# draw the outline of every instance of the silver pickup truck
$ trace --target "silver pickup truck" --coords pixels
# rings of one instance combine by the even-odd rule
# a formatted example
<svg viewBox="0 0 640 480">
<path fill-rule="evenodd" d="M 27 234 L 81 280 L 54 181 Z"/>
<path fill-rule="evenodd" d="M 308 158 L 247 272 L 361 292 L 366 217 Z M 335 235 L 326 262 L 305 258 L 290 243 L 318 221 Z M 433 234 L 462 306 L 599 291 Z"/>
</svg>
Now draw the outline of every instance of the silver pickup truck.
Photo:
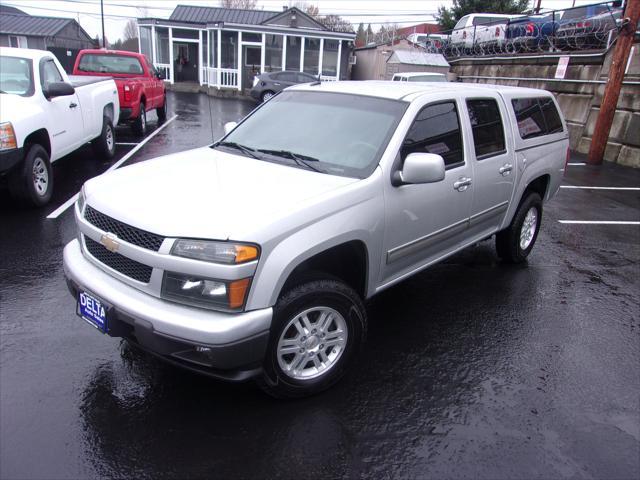
<svg viewBox="0 0 640 480">
<path fill-rule="evenodd" d="M 85 184 L 74 210 L 79 234 L 64 250 L 64 268 L 70 290 L 77 300 L 77 314 L 101 332 L 127 341 L 172 363 L 219 378 L 236 381 L 255 378 L 266 391 L 281 398 L 314 394 L 335 384 L 352 363 L 365 338 L 367 327 L 365 300 L 470 245 L 495 235 L 498 256 L 507 262 L 523 262 L 531 252 L 539 231 L 544 204 L 557 192 L 567 162 L 568 132 L 552 94 L 542 90 L 451 83 L 373 82 L 334 82 L 291 87 L 260 106 L 213 145 L 144 162 L 92 179 Z"/>
</svg>

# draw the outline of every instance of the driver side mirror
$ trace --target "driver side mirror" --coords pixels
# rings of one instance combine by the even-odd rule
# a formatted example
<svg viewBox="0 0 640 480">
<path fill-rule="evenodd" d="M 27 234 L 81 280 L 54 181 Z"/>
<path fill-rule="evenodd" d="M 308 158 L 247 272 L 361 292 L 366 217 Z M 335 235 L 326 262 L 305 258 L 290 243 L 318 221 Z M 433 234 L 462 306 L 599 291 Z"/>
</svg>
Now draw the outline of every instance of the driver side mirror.
<svg viewBox="0 0 640 480">
<path fill-rule="evenodd" d="M 224 125 L 224 131 L 225 135 L 229 134 L 237 125 L 237 122 L 229 122 Z"/>
<path fill-rule="evenodd" d="M 414 184 L 433 183 L 441 181 L 445 178 L 445 168 L 444 159 L 440 155 L 428 153 L 411 153 L 405 159 L 402 170 L 395 171 L 392 178 L 392 185 L 397 186 L 408 184 Z"/>
<path fill-rule="evenodd" d="M 164 76 L 163 72 L 159 71 L 156 73 L 156 77 L 161 80 L 164 80 Z"/>
<path fill-rule="evenodd" d="M 46 98 L 49 99 L 56 97 L 74 95 L 75 91 L 74 87 L 70 84 L 65 82 L 51 82 L 43 89 L 43 93 Z"/>
</svg>

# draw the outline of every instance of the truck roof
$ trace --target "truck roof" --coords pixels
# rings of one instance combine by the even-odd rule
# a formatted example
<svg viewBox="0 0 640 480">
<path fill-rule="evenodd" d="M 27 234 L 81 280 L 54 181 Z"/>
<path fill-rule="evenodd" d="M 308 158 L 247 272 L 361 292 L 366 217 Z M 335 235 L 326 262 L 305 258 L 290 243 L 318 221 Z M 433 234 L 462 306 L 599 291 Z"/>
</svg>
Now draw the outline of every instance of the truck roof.
<svg viewBox="0 0 640 480">
<path fill-rule="evenodd" d="M 10 56 L 24 58 L 33 60 L 42 58 L 44 56 L 54 56 L 50 51 L 43 50 L 24 48 L 4 47 L 0 47 L 0 56 Z"/>
<path fill-rule="evenodd" d="M 484 92 L 516 93 L 524 95 L 547 96 L 552 95 L 545 90 L 501 85 L 448 82 L 396 82 L 371 80 L 373 81 L 352 81 L 324 82 L 320 84 L 302 84 L 291 87 L 286 90 L 297 90 L 318 91 L 370 96 L 398 100 L 404 99 L 409 96 L 415 97 L 430 93 L 441 93 L 447 91 L 454 92 L 467 91 L 471 89 L 479 93 Z"/>
</svg>

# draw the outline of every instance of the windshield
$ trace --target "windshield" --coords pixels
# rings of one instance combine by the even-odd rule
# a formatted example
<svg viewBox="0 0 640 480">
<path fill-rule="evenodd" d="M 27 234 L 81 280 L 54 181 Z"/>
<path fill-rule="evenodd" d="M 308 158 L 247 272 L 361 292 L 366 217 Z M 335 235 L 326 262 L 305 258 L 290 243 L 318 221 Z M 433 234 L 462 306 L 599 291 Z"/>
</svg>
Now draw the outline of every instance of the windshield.
<svg viewBox="0 0 640 480">
<path fill-rule="evenodd" d="M 78 67 L 80 71 L 116 74 L 122 74 L 143 75 L 143 68 L 138 58 L 124 55 L 102 54 L 84 54 L 81 58 Z"/>
<path fill-rule="evenodd" d="M 15 94 L 23 96 L 31 96 L 34 91 L 34 87 L 32 71 L 32 61 L 24 58 L 2 56 L 0 59 L 0 93 L 6 93 Z"/>
<path fill-rule="evenodd" d="M 300 168 L 307 168 L 324 173 L 365 179 L 374 171 L 389 140 L 406 109 L 408 104 L 400 101 L 348 94 L 302 91 L 285 91 L 264 104 L 214 147 L 219 148 L 234 148 L 233 153 L 240 153 L 263 160 L 280 162 Z"/>
<path fill-rule="evenodd" d="M 442 75 L 422 75 L 418 76 L 414 76 L 407 78 L 411 82 L 445 82 L 446 80 L 446 76 Z"/>
</svg>

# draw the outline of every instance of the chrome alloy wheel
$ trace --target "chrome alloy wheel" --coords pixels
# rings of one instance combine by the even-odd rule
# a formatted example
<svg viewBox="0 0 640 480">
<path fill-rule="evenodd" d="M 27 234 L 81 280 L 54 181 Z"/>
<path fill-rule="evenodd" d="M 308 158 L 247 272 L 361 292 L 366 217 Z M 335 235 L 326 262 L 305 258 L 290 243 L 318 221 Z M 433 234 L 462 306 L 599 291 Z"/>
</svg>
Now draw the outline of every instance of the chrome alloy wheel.
<svg viewBox="0 0 640 480">
<path fill-rule="evenodd" d="M 106 127 L 106 144 L 109 151 L 110 152 L 113 150 L 114 146 L 114 138 L 112 126 L 108 125 Z"/>
<path fill-rule="evenodd" d="M 290 320 L 283 330 L 277 346 L 277 352 L 278 364 L 285 375 L 297 380 L 306 380 L 319 377 L 327 373 L 338 361 L 346 348 L 348 336 L 347 325 L 343 316 L 333 308 L 317 306 L 303 311 Z"/>
<path fill-rule="evenodd" d="M 33 164 L 32 175 L 32 179 L 35 191 L 40 196 L 46 195 L 48 189 L 49 181 L 49 175 L 47 167 L 45 162 L 41 157 L 36 157 Z"/>
<path fill-rule="evenodd" d="M 523 222 L 520 233 L 520 248 L 525 251 L 531 244 L 537 229 L 538 213 L 537 209 L 535 207 L 531 207 L 528 211 Z"/>
<path fill-rule="evenodd" d="M 140 117 L 141 123 L 141 128 L 143 132 L 146 130 L 146 112 L 144 109 L 141 113 Z"/>
</svg>

